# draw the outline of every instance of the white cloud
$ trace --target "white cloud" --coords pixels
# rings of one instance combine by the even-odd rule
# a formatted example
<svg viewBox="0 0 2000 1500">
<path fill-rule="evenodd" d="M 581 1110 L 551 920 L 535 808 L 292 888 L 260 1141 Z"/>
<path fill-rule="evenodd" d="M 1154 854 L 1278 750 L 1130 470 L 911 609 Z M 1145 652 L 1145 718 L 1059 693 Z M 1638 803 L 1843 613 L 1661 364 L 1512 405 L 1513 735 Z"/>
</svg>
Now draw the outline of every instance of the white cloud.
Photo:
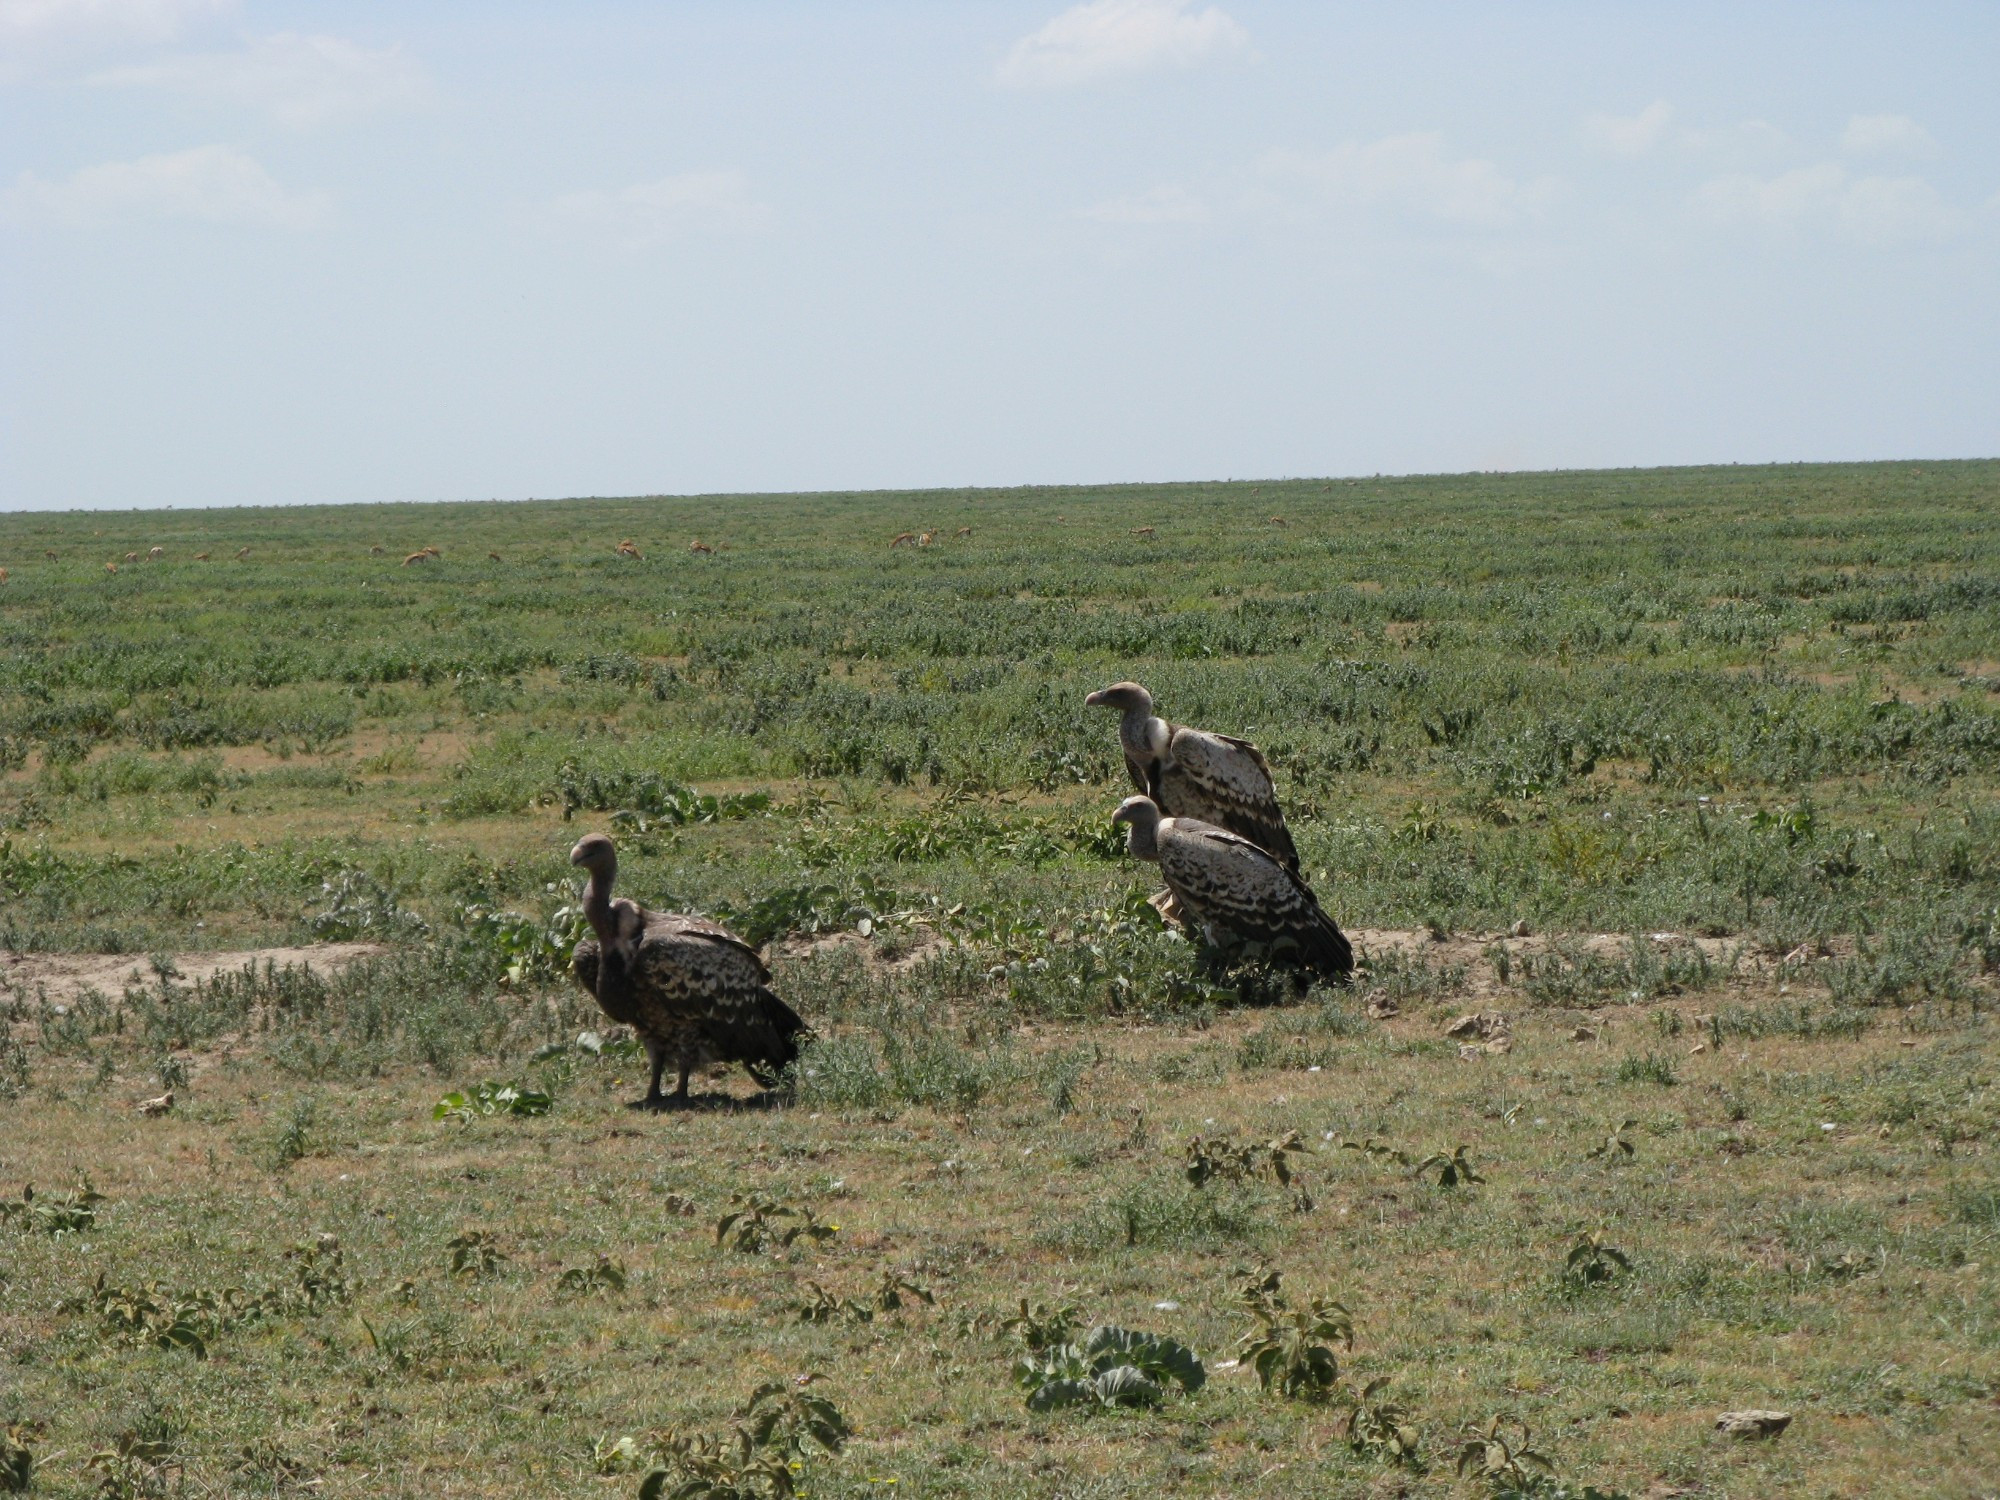
<svg viewBox="0 0 2000 1500">
<path fill-rule="evenodd" d="M 1336 210 L 1384 210 L 1443 223 L 1477 227 L 1501 227 L 1546 204 L 1555 192 L 1555 184 L 1547 179 L 1521 184 L 1487 159 L 1449 157 L 1441 133 L 1429 132 L 1392 137 L 1366 144 L 1345 143 L 1325 152 L 1280 151 L 1266 157 L 1260 168 L 1268 181 L 1305 185 Z"/>
<path fill-rule="evenodd" d="M 557 197 L 546 206 L 547 217 L 555 223 L 628 249 L 641 249 L 681 239 L 690 232 L 750 232 L 764 227 L 772 217 L 769 207 L 754 199 L 742 174 L 733 170 L 682 174 L 614 191 L 592 190 Z"/>
<path fill-rule="evenodd" d="M 180 218 L 216 223 L 307 229 L 326 221 L 331 207 L 324 195 L 287 192 L 254 158 L 232 146 L 214 145 L 84 168 L 61 182 L 50 183 L 29 172 L 17 180 L 10 205 L 29 217 L 70 224 L 102 224 L 138 218 Z"/>
<path fill-rule="evenodd" d="M 1211 216 L 1204 202 L 1178 185 L 1163 185 L 1143 192 L 1105 201 L 1081 211 L 1080 216 L 1100 222 L 1116 224 L 1184 224 L 1206 222 Z"/>
<path fill-rule="evenodd" d="M 335 36 L 284 33 L 259 39 L 238 52 L 177 56 L 100 73 L 90 81 L 103 86 L 159 87 L 266 110 L 286 126 L 303 127 L 333 119 L 422 104 L 430 98 L 431 86 L 422 67 L 396 47 L 373 51 Z"/>
<path fill-rule="evenodd" d="M 1829 229 L 1863 243 L 1883 247 L 1942 240 L 1957 229 L 1960 217 L 1926 180 L 1914 177 L 1854 176 L 1840 163 L 1826 162 L 1762 178 L 1746 173 L 1728 174 L 1705 183 L 1695 194 L 1696 205 L 1720 222 L 1757 224 L 1787 230 Z"/>
<path fill-rule="evenodd" d="M 1649 152 L 1664 138 L 1675 111 L 1664 101 L 1655 101 L 1637 114 L 1629 117 L 1595 113 L 1586 117 L 1583 128 L 1585 140 L 1594 149 L 1604 154 L 1631 158 Z"/>
<path fill-rule="evenodd" d="M 1166 68 L 1187 68 L 1217 56 L 1248 51 L 1248 32 L 1218 7 L 1193 10 L 1193 0 L 1089 0 L 1061 13 L 1035 32 L 1016 43 L 998 67 L 999 81 L 1013 87 L 1057 87 L 1088 82 L 1107 77 Z"/>
<path fill-rule="evenodd" d="M 1853 115 L 1842 133 L 1842 144 L 1847 150 L 1870 154 L 1899 154 L 1918 157 L 1932 157 L 1938 154 L 1938 144 L 1922 126 L 1905 116 L 1894 114 Z"/>
<path fill-rule="evenodd" d="M 0 0 L 0 77 L 16 76 L 112 49 L 159 45 L 174 40 L 189 25 L 233 9 L 233 0 Z"/>
</svg>

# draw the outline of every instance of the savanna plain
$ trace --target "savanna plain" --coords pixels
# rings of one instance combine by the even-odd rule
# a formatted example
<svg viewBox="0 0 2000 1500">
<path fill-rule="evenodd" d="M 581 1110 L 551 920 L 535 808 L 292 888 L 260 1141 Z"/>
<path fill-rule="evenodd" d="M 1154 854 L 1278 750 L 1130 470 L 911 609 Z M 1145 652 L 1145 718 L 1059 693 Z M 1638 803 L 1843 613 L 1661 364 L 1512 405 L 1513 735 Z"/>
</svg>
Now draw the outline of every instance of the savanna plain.
<svg viewBox="0 0 2000 1500">
<path fill-rule="evenodd" d="M 0 516 L 0 1486 L 56 1495 L 612 1496 L 1987 1495 L 2000 1493 L 2000 1102 L 1992 1026 L 2000 943 L 2000 463 L 1957 462 L 984 491 Z M 1281 974 L 1221 964 L 1160 923 L 1108 817 L 1127 790 L 1113 718 L 1082 699 L 1121 677 L 1145 682 L 1169 719 L 1254 738 L 1271 759 L 1308 877 L 1357 946 L 1356 982 L 1297 994 Z M 706 911 L 768 948 L 778 990 L 817 1031 L 784 1089 L 765 1096 L 741 1073 L 698 1078 L 696 1108 L 637 1113 L 645 1065 L 564 972 L 578 925 L 570 843 L 592 829 L 619 840 L 622 890 L 655 907 Z M 1733 1441 L 1714 1419 L 1744 1407 L 1790 1412 L 1782 1435 Z"/>
</svg>

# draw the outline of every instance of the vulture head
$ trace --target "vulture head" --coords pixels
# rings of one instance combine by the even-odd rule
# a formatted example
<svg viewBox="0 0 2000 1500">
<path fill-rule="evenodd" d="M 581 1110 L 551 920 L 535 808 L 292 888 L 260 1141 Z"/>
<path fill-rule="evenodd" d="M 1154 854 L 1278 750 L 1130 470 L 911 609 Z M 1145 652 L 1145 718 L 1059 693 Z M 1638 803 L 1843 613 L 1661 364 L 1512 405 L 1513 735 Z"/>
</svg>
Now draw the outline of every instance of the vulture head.
<svg viewBox="0 0 2000 1500">
<path fill-rule="evenodd" d="M 608 836 L 592 832 L 577 842 L 570 854 L 570 864 L 586 869 L 593 877 L 602 877 L 607 884 L 616 871 L 617 862 L 614 844 Z"/>
<path fill-rule="evenodd" d="M 571 864 L 585 869 L 590 876 L 583 894 L 582 911 L 602 944 L 609 945 L 616 935 L 618 923 L 615 913 L 617 905 L 631 903 L 614 903 L 610 897 L 617 866 L 615 848 L 610 838 L 602 834 L 592 833 L 579 840 L 570 853 Z"/>
<path fill-rule="evenodd" d="M 1114 824 L 1128 825 L 1128 852 L 1141 860 L 1153 860 L 1158 858 L 1157 837 L 1161 816 L 1158 806 L 1147 796 L 1134 796 L 1126 799 L 1113 814 L 1112 820 Z"/>
<path fill-rule="evenodd" d="M 1086 705 L 1111 707 L 1125 713 L 1136 713 L 1143 716 L 1151 716 L 1154 701 L 1148 690 L 1135 682 L 1123 681 L 1089 694 L 1085 699 Z"/>
</svg>

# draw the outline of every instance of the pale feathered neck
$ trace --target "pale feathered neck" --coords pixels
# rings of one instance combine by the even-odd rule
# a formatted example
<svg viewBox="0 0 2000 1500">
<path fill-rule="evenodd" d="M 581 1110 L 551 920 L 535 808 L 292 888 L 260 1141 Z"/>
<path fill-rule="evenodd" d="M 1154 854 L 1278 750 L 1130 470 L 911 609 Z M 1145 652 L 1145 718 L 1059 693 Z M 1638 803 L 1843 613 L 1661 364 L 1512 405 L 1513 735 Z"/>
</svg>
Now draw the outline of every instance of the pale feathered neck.
<svg viewBox="0 0 2000 1500">
<path fill-rule="evenodd" d="M 1136 705 L 1123 710 L 1120 725 L 1120 739 L 1126 749 L 1143 757 L 1156 757 L 1163 754 L 1169 737 L 1169 727 L 1166 722 L 1152 713 L 1150 706 L 1142 707 Z"/>
<path fill-rule="evenodd" d="M 1149 811 L 1142 806 L 1134 814 L 1128 823 L 1128 851 L 1133 857 L 1147 861 L 1158 861 L 1158 837 L 1160 818 L 1157 810 Z"/>
<path fill-rule="evenodd" d="M 616 873 L 615 862 L 602 869 L 592 869 L 583 896 L 582 908 L 585 917 L 597 935 L 601 944 L 613 942 L 619 934 L 611 895 Z"/>
</svg>

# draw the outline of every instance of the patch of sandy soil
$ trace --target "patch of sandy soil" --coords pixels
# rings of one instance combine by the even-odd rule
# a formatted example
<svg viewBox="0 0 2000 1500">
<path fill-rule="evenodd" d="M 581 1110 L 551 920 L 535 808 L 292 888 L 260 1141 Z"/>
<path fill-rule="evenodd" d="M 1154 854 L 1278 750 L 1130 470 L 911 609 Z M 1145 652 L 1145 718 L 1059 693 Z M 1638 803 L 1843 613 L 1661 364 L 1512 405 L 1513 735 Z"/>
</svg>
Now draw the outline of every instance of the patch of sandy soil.
<svg viewBox="0 0 2000 1500">
<path fill-rule="evenodd" d="M 1350 929 L 1345 929 L 1361 962 L 1395 955 L 1465 972 L 1461 997 L 1477 1003 L 1508 993 L 1511 987 L 1500 982 L 1488 955 L 1503 948 L 1513 961 L 1563 948 L 1617 961 L 1627 958 L 1631 935 L 1620 933 L 1455 933 L 1440 940 L 1425 929 Z M 873 938 L 848 931 L 776 940 L 766 954 L 773 962 L 825 958 L 840 953 L 853 953 L 871 970 L 896 974 L 918 965 L 949 944 L 949 939 L 927 927 L 889 927 Z M 1714 938 L 1664 931 L 1640 935 L 1663 957 L 1673 950 L 1698 950 L 1736 989 L 1751 989 L 1776 982 L 1781 968 L 1789 963 L 1794 977 L 1814 961 L 1852 953 L 1851 939 L 1834 939 L 1824 950 L 1801 950 L 1782 955 L 1764 951 L 1742 938 Z"/>
<path fill-rule="evenodd" d="M 1506 933 L 1456 933 L 1440 940 L 1425 929 L 1345 929 L 1359 959 L 1393 953 L 1426 960 L 1435 968 L 1457 967 L 1466 971 L 1466 995 L 1478 1000 L 1504 991 L 1487 959 L 1489 951 L 1504 948 L 1513 960 L 1575 946 L 1595 956 L 1622 961 L 1628 954 L 1631 935 L 1559 933 L 1514 936 Z M 1718 973 L 1733 975 L 1738 984 L 1751 984 L 1773 977 L 1784 963 L 1800 964 L 1853 951 L 1851 941 L 1837 938 L 1823 950 L 1800 950 L 1784 955 L 1765 952 L 1743 938 L 1713 938 L 1664 931 L 1641 935 L 1663 956 L 1675 949 L 1701 951 Z"/>
<path fill-rule="evenodd" d="M 150 955 L 120 955 L 21 953 L 0 949 L 0 985 L 22 994 L 60 1003 L 93 988 L 111 996 L 122 992 L 127 983 L 152 983 L 153 971 Z M 387 951 L 382 945 L 367 943 L 330 943 L 315 945 L 238 950 L 177 953 L 170 956 L 184 983 L 242 970 L 246 965 L 301 966 L 335 971 L 360 958 Z"/>
</svg>

